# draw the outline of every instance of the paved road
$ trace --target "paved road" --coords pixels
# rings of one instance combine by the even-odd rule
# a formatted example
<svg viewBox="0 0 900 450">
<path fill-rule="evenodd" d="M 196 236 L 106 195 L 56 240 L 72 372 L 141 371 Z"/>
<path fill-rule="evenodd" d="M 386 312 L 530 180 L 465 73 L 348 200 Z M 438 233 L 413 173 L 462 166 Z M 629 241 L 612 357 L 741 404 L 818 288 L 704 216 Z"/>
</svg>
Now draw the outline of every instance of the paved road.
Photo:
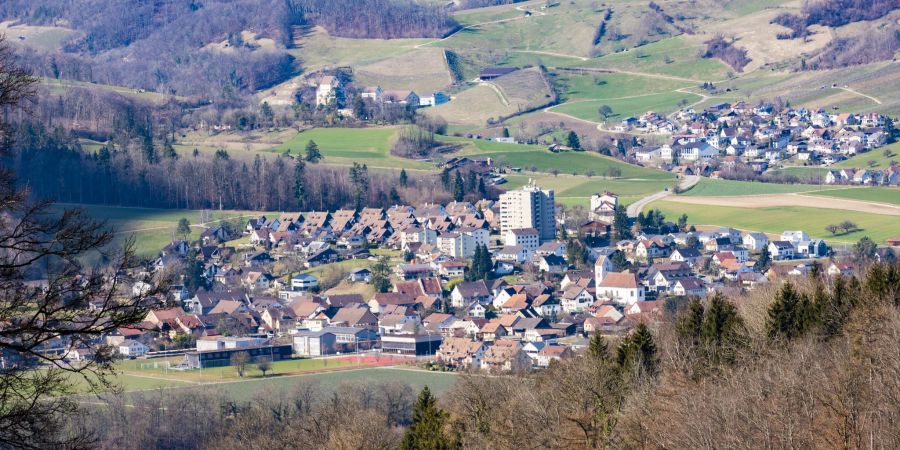
<svg viewBox="0 0 900 450">
<path fill-rule="evenodd" d="M 635 218 L 643 209 L 647 205 L 655 201 L 660 200 L 672 194 L 672 190 L 664 190 L 645 197 L 629 205 L 626 210 L 628 217 Z M 680 189 L 685 190 L 690 189 L 700 181 L 700 177 L 695 175 L 685 176 L 679 183 Z"/>
</svg>

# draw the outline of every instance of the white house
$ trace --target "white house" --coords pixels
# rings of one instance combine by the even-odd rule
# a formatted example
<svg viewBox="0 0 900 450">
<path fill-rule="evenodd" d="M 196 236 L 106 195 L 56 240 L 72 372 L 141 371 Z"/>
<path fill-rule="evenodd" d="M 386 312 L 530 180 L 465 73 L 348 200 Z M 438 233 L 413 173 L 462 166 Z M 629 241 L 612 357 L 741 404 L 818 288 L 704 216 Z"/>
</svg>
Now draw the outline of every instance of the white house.
<svg viewBox="0 0 900 450">
<path fill-rule="evenodd" d="M 785 260 L 794 258 L 795 249 L 793 243 L 786 241 L 771 241 L 768 246 L 769 253 L 774 260 Z"/>
<path fill-rule="evenodd" d="M 149 347 L 139 342 L 134 340 L 126 339 L 118 346 L 118 350 L 121 355 L 131 358 L 136 357 L 142 356 L 150 351 Z"/>
<path fill-rule="evenodd" d="M 419 106 L 425 107 L 430 106 L 436 106 L 450 101 L 450 99 L 447 95 L 440 91 L 437 91 L 427 96 L 423 96 L 419 98 Z"/>
<path fill-rule="evenodd" d="M 758 232 L 752 232 L 745 234 L 742 238 L 742 245 L 752 252 L 757 253 L 761 252 L 763 248 L 767 246 L 769 242 L 768 237 L 764 233 Z"/>
<path fill-rule="evenodd" d="M 315 277 L 311 275 L 305 274 L 299 274 L 291 278 L 291 286 L 292 290 L 297 291 L 309 291 L 319 287 L 319 280 Z"/>
</svg>

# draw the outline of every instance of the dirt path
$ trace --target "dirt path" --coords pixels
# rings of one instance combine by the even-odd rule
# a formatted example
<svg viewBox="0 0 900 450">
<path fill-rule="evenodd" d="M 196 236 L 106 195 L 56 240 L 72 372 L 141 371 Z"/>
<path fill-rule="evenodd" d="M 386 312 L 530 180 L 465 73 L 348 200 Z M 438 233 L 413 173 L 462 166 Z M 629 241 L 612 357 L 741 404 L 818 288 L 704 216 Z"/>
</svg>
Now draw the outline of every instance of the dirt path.
<svg viewBox="0 0 900 450">
<path fill-rule="evenodd" d="M 900 216 L 900 206 L 880 203 L 820 196 L 806 195 L 795 193 L 787 194 L 740 196 L 675 196 L 666 198 L 666 201 L 690 204 L 746 208 L 759 208 L 789 206 L 795 206 L 830 209 L 835 209 L 882 215 Z"/>
<path fill-rule="evenodd" d="M 871 100 L 880 105 L 882 104 L 882 101 L 877 98 L 860 92 L 848 87 L 839 87 L 838 89 L 846 91 L 859 96 L 867 98 Z"/>
</svg>

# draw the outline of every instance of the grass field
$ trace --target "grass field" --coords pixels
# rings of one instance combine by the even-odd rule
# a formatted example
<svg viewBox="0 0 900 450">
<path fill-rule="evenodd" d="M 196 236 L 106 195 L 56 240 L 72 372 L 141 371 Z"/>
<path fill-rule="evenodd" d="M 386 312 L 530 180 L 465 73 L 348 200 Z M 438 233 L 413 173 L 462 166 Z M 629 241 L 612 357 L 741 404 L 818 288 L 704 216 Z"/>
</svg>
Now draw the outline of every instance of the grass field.
<svg viewBox="0 0 900 450">
<path fill-rule="evenodd" d="M 531 179 L 540 187 L 554 190 L 556 201 L 569 207 L 576 206 L 589 207 L 589 199 L 592 194 L 607 190 L 619 194 L 620 202 L 626 205 L 640 198 L 662 190 L 674 184 L 674 180 L 645 180 L 589 178 L 583 175 L 575 176 L 567 174 L 560 174 L 556 176 L 550 175 L 506 175 L 508 183 L 503 186 L 508 189 L 514 189 L 523 186 Z"/>
<path fill-rule="evenodd" d="M 452 80 L 444 58 L 444 49 L 426 47 L 417 49 L 370 64 L 362 66 L 354 71 L 354 80 L 357 84 L 365 86 L 381 86 L 384 90 L 398 89 L 413 90 L 421 96 L 425 96 L 431 92 L 445 89 L 451 84 Z"/>
<path fill-rule="evenodd" d="M 397 130 L 391 127 L 384 128 L 323 128 L 307 130 L 296 135 L 271 149 L 270 151 L 281 153 L 289 150 L 292 155 L 304 154 L 304 150 L 309 141 L 315 141 L 324 157 L 323 163 L 349 165 L 355 162 L 377 168 L 434 169 L 433 165 L 397 157 L 390 155 L 390 146 L 391 140 Z"/>
<path fill-rule="evenodd" d="M 863 187 L 859 188 L 834 189 L 817 192 L 811 194 L 822 196 L 842 198 L 872 202 L 887 203 L 896 205 L 900 205 L 900 188 L 890 187 Z M 897 233 L 900 234 L 900 228 Z"/>
<path fill-rule="evenodd" d="M 628 164 L 618 160 L 600 155 L 596 153 L 584 152 L 551 153 L 545 146 L 508 144 L 484 140 L 472 140 L 446 137 L 446 141 L 469 142 L 468 148 L 460 153 L 470 156 L 491 157 L 495 159 L 495 164 L 506 164 L 528 170 L 533 167 L 537 172 L 549 172 L 555 169 L 567 174 L 584 174 L 589 171 L 593 171 L 595 176 L 604 176 L 611 167 L 620 170 L 620 178 L 634 178 L 660 180 L 675 178 L 669 173 Z"/>
<path fill-rule="evenodd" d="M 689 215 L 689 224 L 727 226 L 745 230 L 760 231 L 768 233 L 779 233 L 789 229 L 803 230 L 813 237 L 826 239 L 830 242 L 854 243 L 864 236 L 868 236 L 877 242 L 882 243 L 888 238 L 896 236 L 900 230 L 900 219 L 896 216 L 860 213 L 856 212 L 850 213 L 841 210 L 801 207 L 747 208 L 685 204 L 672 202 L 660 201 L 651 204 L 649 208 L 659 208 L 666 216 L 675 217 L 685 214 Z M 839 223 L 848 219 L 853 220 L 862 230 L 843 235 L 833 236 L 824 229 L 828 224 Z"/>
<path fill-rule="evenodd" d="M 827 186 L 806 184 L 784 184 L 753 182 L 718 179 L 713 179 L 703 178 L 696 186 L 681 195 L 692 196 L 732 196 L 753 195 L 778 194 L 800 192 L 816 191 L 827 189 Z"/>
<path fill-rule="evenodd" d="M 562 104 L 553 108 L 553 111 L 586 120 L 598 122 L 605 121 L 617 121 L 630 116 L 639 116 L 649 111 L 665 114 L 679 109 L 681 104 L 690 104 L 698 101 L 702 98 L 695 94 L 671 91 L 666 92 L 621 98 L 614 98 L 577 101 Z M 612 115 L 605 119 L 600 116 L 599 109 L 605 105 L 612 109 Z"/>
<path fill-rule="evenodd" d="M 604 67 L 684 78 L 701 82 L 706 81 L 725 79 L 727 74 L 732 70 L 728 66 L 716 59 L 699 58 L 698 54 L 699 50 L 703 45 L 702 38 L 694 36 L 678 36 L 641 46 L 629 51 L 610 54 L 573 65 L 588 67 Z"/>
<path fill-rule="evenodd" d="M 586 99 L 593 100 L 612 99 L 633 96 L 643 96 L 649 94 L 668 92 L 694 85 L 688 82 L 655 78 L 633 74 L 616 73 L 600 74 L 589 74 L 561 73 L 555 77 L 554 82 L 558 87 L 565 101 L 582 100 Z"/>
</svg>

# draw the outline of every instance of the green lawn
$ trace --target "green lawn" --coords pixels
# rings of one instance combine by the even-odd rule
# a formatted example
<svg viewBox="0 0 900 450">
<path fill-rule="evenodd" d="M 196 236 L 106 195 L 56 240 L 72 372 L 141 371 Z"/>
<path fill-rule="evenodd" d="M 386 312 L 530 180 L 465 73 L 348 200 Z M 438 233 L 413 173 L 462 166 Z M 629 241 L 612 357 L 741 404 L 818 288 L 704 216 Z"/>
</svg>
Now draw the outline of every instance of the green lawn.
<svg viewBox="0 0 900 450">
<path fill-rule="evenodd" d="M 890 187 L 861 187 L 857 188 L 835 189 L 817 192 L 812 193 L 816 195 L 841 198 L 871 202 L 887 203 L 896 205 L 900 205 L 900 188 Z M 900 234 L 900 229 L 897 233 Z"/>
<path fill-rule="evenodd" d="M 740 229 L 776 233 L 792 229 L 806 231 L 810 236 L 840 243 L 854 243 L 864 236 L 868 236 L 877 242 L 882 243 L 888 238 L 896 236 L 900 230 L 900 217 L 856 212 L 850 213 L 842 210 L 800 207 L 742 208 L 686 204 L 673 202 L 659 201 L 651 204 L 649 208 L 659 208 L 666 216 L 675 217 L 688 214 L 690 224 L 728 226 Z M 848 234 L 834 237 L 824 229 L 828 224 L 839 223 L 848 219 L 853 220 L 862 229 Z"/>
<path fill-rule="evenodd" d="M 827 189 L 827 186 L 803 184 L 785 184 L 739 181 L 731 180 L 703 178 L 696 186 L 681 195 L 692 196 L 731 196 L 777 194 L 813 191 L 817 191 Z"/>
<path fill-rule="evenodd" d="M 637 117 L 649 111 L 660 113 L 667 113 L 675 111 L 681 107 L 679 103 L 690 104 L 702 99 L 695 94 L 671 91 L 625 98 L 599 99 L 595 100 L 571 102 L 562 104 L 553 108 L 553 111 L 586 120 L 598 122 L 604 121 L 598 110 L 605 105 L 612 109 L 612 115 L 605 120 L 610 121 L 617 121 L 630 116 Z"/>
</svg>

